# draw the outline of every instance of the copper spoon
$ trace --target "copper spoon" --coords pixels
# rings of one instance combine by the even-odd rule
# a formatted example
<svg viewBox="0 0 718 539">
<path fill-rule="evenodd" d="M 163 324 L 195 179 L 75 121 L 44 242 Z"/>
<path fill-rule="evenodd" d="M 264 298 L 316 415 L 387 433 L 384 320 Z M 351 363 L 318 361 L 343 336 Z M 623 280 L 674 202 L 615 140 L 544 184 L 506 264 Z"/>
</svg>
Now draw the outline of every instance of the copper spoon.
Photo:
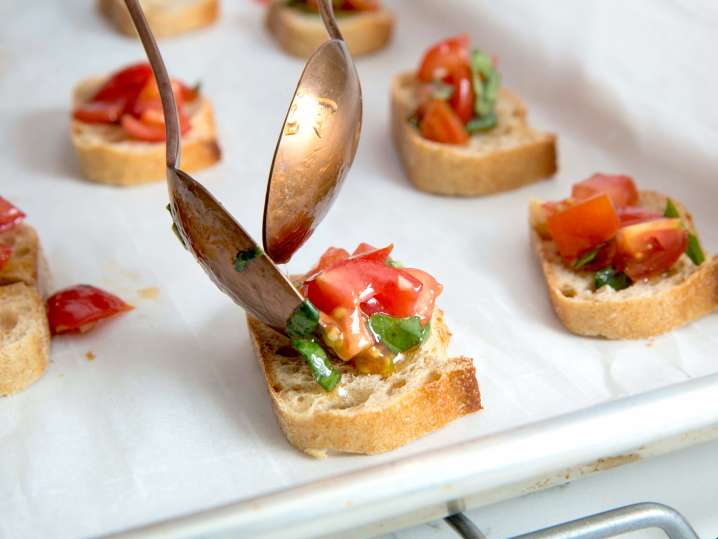
<svg viewBox="0 0 718 539">
<path fill-rule="evenodd" d="M 285 263 L 308 238 L 327 212 L 353 161 L 358 145 L 362 122 L 362 99 L 360 83 L 353 61 L 336 23 L 331 0 L 322 0 L 318 2 L 321 16 L 330 38 L 317 49 L 307 62 L 290 105 L 274 154 L 265 201 L 263 229 L 263 242 L 265 250 L 276 263 Z"/>
<path fill-rule="evenodd" d="M 307 238 L 326 212 L 354 157 L 361 124 L 361 94 L 355 70 L 335 22 L 330 0 L 321 0 L 321 15 L 333 40 L 321 46 L 308 62 L 290 107 L 274 157 L 265 207 L 265 244 L 288 258 Z M 200 184 L 180 169 L 180 132 L 176 104 L 169 77 L 154 38 L 137 0 L 125 0 L 149 60 L 159 88 L 165 120 L 167 177 L 171 211 L 181 239 L 216 285 L 253 316 L 274 328 L 284 331 L 288 321 L 303 302 L 303 298 L 271 260 L 214 197 Z M 320 110 L 329 107 L 330 113 L 316 113 L 311 127 L 316 138 L 313 143 L 298 144 L 299 136 L 286 143 L 287 138 L 306 133 L 307 126 L 302 107 L 302 100 L 315 98 Z M 286 241 L 282 235 L 287 233 L 286 223 L 298 223 L 302 235 L 289 232 L 301 241 Z M 297 175 L 301 183 L 292 182 L 289 173 L 296 167 L 314 166 L 318 169 L 313 173 L 303 168 Z M 342 99 L 341 88 L 350 88 L 355 101 Z M 302 204 L 295 204 L 295 194 L 314 193 L 313 197 L 305 197 Z M 306 151 L 320 159 L 299 157 L 297 151 Z M 335 113 L 340 110 L 348 110 L 347 122 Z M 247 261 L 238 272 L 237 260 L 242 258 Z M 332 153 L 338 153 L 342 159 L 330 159 Z M 279 211 L 281 216 L 275 221 L 273 211 Z M 339 69 L 339 76 L 331 73 Z"/>
</svg>

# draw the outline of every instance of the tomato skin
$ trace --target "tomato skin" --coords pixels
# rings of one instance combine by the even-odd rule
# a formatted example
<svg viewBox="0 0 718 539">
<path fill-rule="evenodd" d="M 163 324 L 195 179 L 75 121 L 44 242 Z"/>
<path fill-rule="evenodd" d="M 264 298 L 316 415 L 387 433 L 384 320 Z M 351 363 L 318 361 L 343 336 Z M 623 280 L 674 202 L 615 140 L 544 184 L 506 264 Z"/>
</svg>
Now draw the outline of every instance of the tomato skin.
<svg viewBox="0 0 718 539">
<path fill-rule="evenodd" d="M 661 213 L 649 210 L 636 206 L 625 206 L 627 207 L 617 208 L 617 213 L 622 227 L 643 222 L 659 219 L 664 216 Z"/>
<path fill-rule="evenodd" d="M 639 200 L 639 195 L 635 183 L 631 177 L 624 175 L 612 175 L 597 173 L 586 179 L 573 185 L 572 190 L 572 197 L 577 200 L 583 200 L 594 196 L 601 193 L 605 193 L 609 195 L 616 209 L 628 206 L 635 206 Z"/>
<path fill-rule="evenodd" d="M 49 324 L 52 335 L 56 335 L 69 332 L 87 332 L 100 320 L 134 309 L 120 298 L 110 293 L 90 285 L 78 285 L 58 291 L 47 299 L 47 311 Z"/>
<path fill-rule="evenodd" d="M 113 102 L 121 98 L 126 98 L 130 95 L 139 93 L 152 76 L 152 71 L 149 63 L 139 63 L 125 68 L 114 74 L 98 91 L 93 97 L 91 101 Z"/>
<path fill-rule="evenodd" d="M 439 42 L 429 48 L 422 58 L 417 74 L 418 81 L 426 82 L 430 82 L 434 80 L 441 79 L 465 66 L 469 66 L 469 56 L 468 52 L 469 42 L 469 36 L 465 33 L 458 35 Z"/>
<path fill-rule="evenodd" d="M 96 102 L 86 102 L 73 111 L 73 117 L 80 121 L 88 123 L 116 123 L 120 118 L 125 107 L 126 100 L 121 98 L 115 101 L 105 102 L 100 101 Z"/>
<path fill-rule="evenodd" d="M 464 65 L 449 76 L 449 80 L 452 85 L 454 90 L 449 101 L 451 106 L 461 121 L 465 124 L 472 119 L 474 112 L 475 97 L 471 77 L 471 71 L 468 65 Z"/>
<path fill-rule="evenodd" d="M 425 113 L 419 124 L 420 131 L 423 137 L 433 141 L 441 143 L 463 145 L 467 143 L 469 139 L 469 135 L 464 126 L 460 118 L 448 104 L 442 100 L 434 99 L 427 104 Z"/>
<path fill-rule="evenodd" d="M 620 223 L 612 202 L 607 194 L 600 194 L 591 198 L 577 202 L 553 214 L 548 218 L 547 225 L 549 233 L 562 257 L 567 260 L 574 259 L 580 254 L 585 252 L 601 243 L 610 240 L 618 231 Z"/>
<path fill-rule="evenodd" d="M 21 223 L 27 215 L 7 200 L 0 196 L 0 232 L 3 231 L 8 230 Z"/>
<path fill-rule="evenodd" d="M 688 243 L 688 232 L 682 225 L 680 219 L 661 218 L 656 220 L 639 223 L 621 228 L 616 237 L 617 252 L 616 259 L 618 268 L 623 271 L 634 281 L 666 271 L 675 264 L 686 250 Z"/>
<path fill-rule="evenodd" d="M 339 262 L 340 262 L 349 258 L 349 254 L 344 248 L 329 247 L 320 258 L 320 259 L 316 266 L 309 271 L 306 275 L 312 276 L 331 267 Z"/>
<path fill-rule="evenodd" d="M 414 315 L 421 317 L 422 323 L 426 323 L 431 320 L 434 311 L 436 298 L 441 294 L 443 287 L 435 278 L 428 273 L 422 270 L 414 268 L 406 268 L 403 270 L 422 282 L 422 286 L 414 308 Z"/>
<path fill-rule="evenodd" d="M 7 264 L 12 256 L 13 250 L 11 246 L 7 245 L 0 245 L 0 271 Z"/>
</svg>

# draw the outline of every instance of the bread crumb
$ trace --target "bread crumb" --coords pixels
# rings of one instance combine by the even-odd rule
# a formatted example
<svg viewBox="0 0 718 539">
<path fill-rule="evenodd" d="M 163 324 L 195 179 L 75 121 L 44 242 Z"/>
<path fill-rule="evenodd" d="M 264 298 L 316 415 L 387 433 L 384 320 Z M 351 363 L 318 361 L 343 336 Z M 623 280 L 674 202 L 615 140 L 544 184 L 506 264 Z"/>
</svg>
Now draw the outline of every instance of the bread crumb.
<svg viewBox="0 0 718 539">
<path fill-rule="evenodd" d="M 88 361 L 93 361 L 96 359 L 96 355 L 93 352 L 89 351 L 85 353 L 85 359 Z"/>
</svg>

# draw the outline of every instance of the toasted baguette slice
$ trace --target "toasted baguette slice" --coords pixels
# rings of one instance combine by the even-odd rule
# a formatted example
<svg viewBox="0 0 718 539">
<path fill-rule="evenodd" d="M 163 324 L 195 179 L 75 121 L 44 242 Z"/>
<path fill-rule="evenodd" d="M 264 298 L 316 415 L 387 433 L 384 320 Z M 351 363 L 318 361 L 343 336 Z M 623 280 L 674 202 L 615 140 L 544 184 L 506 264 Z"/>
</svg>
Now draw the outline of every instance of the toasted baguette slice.
<svg viewBox="0 0 718 539">
<path fill-rule="evenodd" d="M 43 260 L 40 250 L 40 245 L 37 234 L 31 226 L 24 224 L 20 224 L 7 231 L 0 232 L 0 245 L 12 247 L 12 254 L 10 259 L 0 270 L 0 285 L 22 282 L 28 285 L 39 287 L 42 272 Z"/>
<path fill-rule="evenodd" d="M 327 32 L 318 14 L 304 11 L 299 8 L 287 6 L 287 0 L 272 0 L 267 10 L 266 25 L 282 47 L 287 53 L 304 58 L 308 57 L 323 43 L 328 40 Z M 358 56 L 374 52 L 385 47 L 391 38 L 394 25 L 394 17 L 391 11 L 384 8 L 379 10 L 339 16 L 337 20 L 339 28 L 352 54 Z"/>
<path fill-rule="evenodd" d="M 263 371 L 276 416 L 290 444 L 314 457 L 321 458 L 332 452 L 375 454 L 394 449 L 443 426 L 459 417 L 481 409 L 480 394 L 472 359 L 464 357 L 448 358 L 447 351 L 450 334 L 444 322 L 442 313 L 437 309 L 433 318 L 431 336 L 416 352 L 399 364 L 395 373 L 388 377 L 358 374 L 347 364 L 337 365 L 343 376 L 339 386 L 331 393 L 324 392 L 313 379 L 308 367 L 291 347 L 288 338 L 249 316 L 248 324 Z"/>
<path fill-rule="evenodd" d="M 89 180 L 116 185 L 128 186 L 164 180 L 166 172 L 165 147 L 164 142 L 156 143 L 139 141 L 129 138 L 122 127 L 117 125 L 86 123 L 73 119 L 71 123 L 71 137 L 84 174 Z M 221 151 L 217 141 L 213 112 L 210 102 L 204 96 L 199 96 L 196 100 L 186 106 L 191 126 L 190 131 L 182 137 L 181 149 L 182 155 L 182 169 L 190 172 L 211 166 L 221 158 Z M 88 100 L 104 82 L 106 78 L 94 78 L 83 81 L 75 88 L 73 101 L 76 106 Z"/>
<path fill-rule="evenodd" d="M 169 37 L 211 25 L 219 16 L 219 0 L 140 0 L 141 6 L 155 37 Z M 131 36 L 138 35 L 129 13 L 123 0 L 99 0 L 99 8 L 112 22 L 120 32 Z"/>
<path fill-rule="evenodd" d="M 407 120 L 418 109 L 417 90 L 419 84 L 413 72 L 399 74 L 393 79 L 391 93 L 392 136 L 407 175 L 418 189 L 435 194 L 466 196 L 479 196 L 513 189 L 552 176 L 557 169 L 556 135 L 540 132 L 528 126 L 526 108 L 520 99 L 505 88 L 501 88 L 496 108 L 498 119 L 497 126 L 489 131 L 471 136 L 469 144 L 464 146 L 437 143 L 422 137 L 418 129 Z"/>
<path fill-rule="evenodd" d="M 39 378 L 47 368 L 50 345 L 50 334 L 43 300 L 36 288 L 23 283 L 0 286 L 0 396 L 10 395 L 27 387 Z"/>
<path fill-rule="evenodd" d="M 594 292 L 593 273 L 572 270 L 563 265 L 553 242 L 542 237 L 537 231 L 540 202 L 534 201 L 531 206 L 530 221 L 532 242 L 541 263 L 550 299 L 559 318 L 569 331 L 579 335 L 590 336 L 600 336 L 610 339 L 638 339 L 652 337 L 679 327 L 718 309 L 718 256 L 708 259 L 701 266 L 695 266 L 685 254 L 667 274 L 637 282 L 618 292 L 607 285 Z M 666 204 L 667 196 L 651 191 L 642 191 L 640 195 L 639 205 L 648 209 L 663 212 Z M 684 223 L 695 233 L 692 217 L 680 204 L 676 204 Z"/>
</svg>

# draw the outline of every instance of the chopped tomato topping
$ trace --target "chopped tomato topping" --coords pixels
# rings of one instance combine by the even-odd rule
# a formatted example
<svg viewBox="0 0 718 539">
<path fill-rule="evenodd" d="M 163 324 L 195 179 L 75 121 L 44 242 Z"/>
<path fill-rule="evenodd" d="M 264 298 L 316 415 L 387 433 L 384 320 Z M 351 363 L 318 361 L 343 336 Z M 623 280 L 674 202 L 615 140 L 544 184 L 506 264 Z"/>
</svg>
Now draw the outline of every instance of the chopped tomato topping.
<svg viewBox="0 0 718 539">
<path fill-rule="evenodd" d="M 0 270 L 7 264 L 12 256 L 13 250 L 11 246 L 7 245 L 0 245 Z"/>
<path fill-rule="evenodd" d="M 576 258 L 580 254 L 614 237 L 619 228 L 620 223 L 612 202 L 607 194 L 600 194 L 588 199 L 577 202 L 549 217 L 547 224 L 549 232 L 559 252 L 564 259 L 571 260 Z"/>
<path fill-rule="evenodd" d="M 677 261 L 686 250 L 688 243 L 688 232 L 682 225 L 680 219 L 663 218 L 627 226 L 620 229 L 616 237 L 617 251 L 617 266 L 635 281 L 639 279 L 666 271 Z"/>
<path fill-rule="evenodd" d="M 463 66 L 453 71 L 449 77 L 449 82 L 452 84 L 453 90 L 449 103 L 459 118 L 464 124 L 471 120 L 474 114 L 475 97 L 471 77 L 471 71 L 468 65 Z"/>
<path fill-rule="evenodd" d="M 635 206 L 626 206 L 624 207 L 617 208 L 617 212 L 622 227 L 647 221 L 658 219 L 662 217 L 661 213 Z"/>
<path fill-rule="evenodd" d="M 311 276 L 332 266 L 339 262 L 349 258 L 349 254 L 344 248 L 329 247 L 321 257 L 316 266 L 309 271 L 307 275 Z"/>
<path fill-rule="evenodd" d="M 638 192 L 634 182 L 631 177 L 624 175 L 610 175 L 597 173 L 587 179 L 573 185 L 572 192 L 572 198 L 579 200 L 590 198 L 598 194 L 605 193 L 611 198 L 615 208 L 622 208 L 626 206 L 632 206 L 637 204 L 639 199 Z"/>
<path fill-rule="evenodd" d="M 379 9 L 380 5 L 379 0 L 345 0 L 341 9 L 353 10 L 358 11 L 375 11 Z"/>
<path fill-rule="evenodd" d="M 422 136 L 428 139 L 436 142 L 452 144 L 466 144 L 469 139 L 469 135 L 464 126 L 460 118 L 448 104 L 442 100 L 434 99 L 427 104 L 425 113 L 420 122 L 419 126 Z"/>
<path fill-rule="evenodd" d="M 73 111 L 73 117 L 78 120 L 88 123 L 114 123 L 119 120 L 125 107 L 126 100 L 121 98 L 115 101 L 106 102 L 102 101 L 84 103 Z"/>
<path fill-rule="evenodd" d="M 164 141 L 166 137 L 165 128 L 159 126 L 146 123 L 128 114 L 124 114 L 121 119 L 121 125 L 132 138 L 150 142 L 157 142 Z"/>
<path fill-rule="evenodd" d="M 51 333 L 55 335 L 70 332 L 86 332 L 93 328 L 97 322 L 123 312 L 134 309 L 118 297 L 110 293 L 90 285 L 78 285 L 60 291 L 49 297 L 47 301 L 48 320 Z"/>
<path fill-rule="evenodd" d="M 434 80 L 441 80 L 445 77 L 461 69 L 469 64 L 469 55 L 468 51 L 469 43 L 469 38 L 468 34 L 464 33 L 442 41 L 434 45 L 427 51 L 422 59 L 417 75 L 418 80 L 425 82 L 430 82 Z"/>
<path fill-rule="evenodd" d="M 110 77 L 110 78 L 98 91 L 94 96 L 91 101 L 110 102 L 120 99 L 125 99 L 129 96 L 134 97 L 140 92 L 147 82 L 153 76 L 151 68 L 148 63 L 141 63 L 124 68 Z"/>
<path fill-rule="evenodd" d="M 0 231 L 8 230 L 21 223 L 27 215 L 3 197 L 0 197 Z"/>
<path fill-rule="evenodd" d="M 431 320 L 434 310 L 436 298 L 440 295 L 443 287 L 435 278 L 423 270 L 412 268 L 405 268 L 404 270 L 422 283 L 422 287 L 420 291 L 414 307 L 414 315 L 419 316 L 424 324 Z"/>
</svg>

